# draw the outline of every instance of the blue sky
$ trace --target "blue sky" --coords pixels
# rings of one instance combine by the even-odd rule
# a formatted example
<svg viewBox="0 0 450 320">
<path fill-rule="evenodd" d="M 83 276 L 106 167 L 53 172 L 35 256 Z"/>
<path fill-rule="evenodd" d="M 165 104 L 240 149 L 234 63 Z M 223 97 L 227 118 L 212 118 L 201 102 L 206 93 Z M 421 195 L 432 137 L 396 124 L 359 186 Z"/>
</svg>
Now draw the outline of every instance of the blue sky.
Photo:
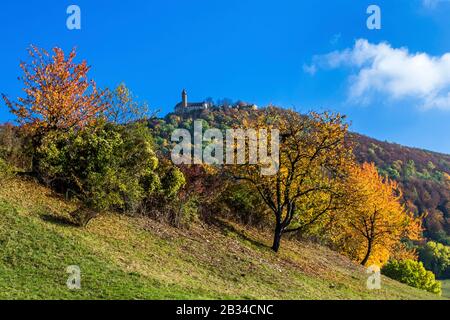
<svg viewBox="0 0 450 320">
<path fill-rule="evenodd" d="M 48 49 L 56 46 L 69 50 L 76 45 L 80 58 L 86 59 L 92 67 L 91 75 L 100 87 L 113 87 L 124 81 L 139 99 L 147 101 L 153 109 L 161 109 L 164 115 L 179 101 L 182 88 L 188 89 L 189 100 L 201 100 L 207 97 L 241 99 L 263 106 L 271 103 L 300 110 L 333 110 L 347 114 L 352 123 L 352 130 L 380 139 L 450 154 L 450 54 L 450 18 L 450 2 L 446 0 L 313 0 L 190 0 L 70 1 L 4 1 L 0 5 L 0 22 L 2 38 L 0 45 L 0 92 L 16 97 L 21 94 L 19 61 L 27 59 L 26 48 L 31 44 Z M 371 4 L 378 4 L 382 13 L 382 30 L 368 30 L 366 26 L 366 9 Z M 82 29 L 69 31 L 66 27 L 66 9 L 71 3 L 81 7 Z M 13 120 L 2 102 L 0 109 L 0 121 Z"/>
</svg>

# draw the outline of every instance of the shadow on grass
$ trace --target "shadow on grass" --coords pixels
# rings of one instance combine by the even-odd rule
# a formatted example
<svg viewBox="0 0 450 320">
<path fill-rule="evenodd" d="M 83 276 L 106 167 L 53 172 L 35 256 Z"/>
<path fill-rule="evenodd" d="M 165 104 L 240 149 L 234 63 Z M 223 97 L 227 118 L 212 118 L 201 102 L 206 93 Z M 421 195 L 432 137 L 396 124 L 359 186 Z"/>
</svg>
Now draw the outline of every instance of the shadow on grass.
<svg viewBox="0 0 450 320">
<path fill-rule="evenodd" d="M 78 227 L 75 223 L 68 218 L 49 214 L 44 214 L 40 215 L 40 216 L 43 221 L 66 227 Z"/>
<path fill-rule="evenodd" d="M 271 248 L 265 244 L 257 241 L 246 235 L 241 231 L 236 228 L 236 227 L 226 221 L 219 219 L 211 219 L 210 223 L 215 226 L 219 228 L 223 232 L 229 232 L 235 234 L 238 238 L 242 240 L 250 243 L 257 248 L 266 250 Z"/>
</svg>

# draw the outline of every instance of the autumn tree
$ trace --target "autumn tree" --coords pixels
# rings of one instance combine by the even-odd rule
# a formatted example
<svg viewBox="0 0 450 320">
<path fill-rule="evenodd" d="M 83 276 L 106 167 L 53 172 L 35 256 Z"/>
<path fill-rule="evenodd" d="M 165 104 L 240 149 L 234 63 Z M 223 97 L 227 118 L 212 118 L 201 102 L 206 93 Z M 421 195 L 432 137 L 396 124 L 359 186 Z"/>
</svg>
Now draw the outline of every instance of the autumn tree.
<svg viewBox="0 0 450 320">
<path fill-rule="evenodd" d="M 147 104 L 138 102 L 129 88 L 123 83 L 113 90 L 105 89 L 104 96 L 104 102 L 108 107 L 103 113 L 107 120 L 111 121 L 118 124 L 128 124 L 137 121 L 144 121 L 148 119 L 149 115 L 149 108 Z"/>
<path fill-rule="evenodd" d="M 315 227 L 325 221 L 327 216 L 333 213 L 339 205 L 342 194 L 340 183 L 343 177 L 345 167 L 352 159 L 351 149 L 346 146 L 344 142 L 347 126 L 344 122 L 344 117 L 338 114 L 323 113 L 323 114 L 311 113 L 305 116 L 291 110 L 281 110 L 271 107 L 252 119 L 248 117 L 242 121 L 245 126 L 256 129 L 278 129 L 280 138 L 278 171 L 272 175 L 261 175 L 261 169 L 265 164 L 249 164 L 232 166 L 233 176 L 240 181 L 246 181 L 256 191 L 273 213 L 275 226 L 272 250 L 278 252 L 283 234 L 298 232 L 302 233 Z"/>
<path fill-rule="evenodd" d="M 421 236 L 421 218 L 416 218 L 410 213 L 406 211 L 404 206 L 400 202 L 402 195 L 397 183 L 387 178 L 380 176 L 374 164 L 365 163 L 361 165 L 355 165 L 351 167 L 345 189 L 347 193 L 347 204 L 344 209 L 345 213 L 339 216 L 339 221 L 334 240 L 339 244 L 341 251 L 358 261 L 363 265 L 372 264 L 378 264 L 382 265 L 395 253 L 401 249 L 400 243 L 402 239 L 418 240 Z"/>
<path fill-rule="evenodd" d="M 53 55 L 42 49 L 32 46 L 29 50 L 31 62 L 27 63 L 23 62 L 20 65 L 24 75 L 18 79 L 23 80 L 25 96 L 13 101 L 3 94 L 3 98 L 6 104 L 22 126 L 33 138 L 33 147 L 37 149 L 46 133 L 53 131 L 61 131 L 65 132 L 83 127 L 95 120 L 96 116 L 106 108 L 102 93 L 97 90 L 95 82 L 88 77 L 89 67 L 86 61 L 75 63 L 76 53 L 73 49 L 67 57 L 61 48 L 53 48 Z M 33 160 L 33 170 L 35 167 L 37 158 Z"/>
<path fill-rule="evenodd" d="M 444 172 L 443 174 L 443 178 L 444 184 L 449 190 L 450 188 L 450 175 Z"/>
</svg>

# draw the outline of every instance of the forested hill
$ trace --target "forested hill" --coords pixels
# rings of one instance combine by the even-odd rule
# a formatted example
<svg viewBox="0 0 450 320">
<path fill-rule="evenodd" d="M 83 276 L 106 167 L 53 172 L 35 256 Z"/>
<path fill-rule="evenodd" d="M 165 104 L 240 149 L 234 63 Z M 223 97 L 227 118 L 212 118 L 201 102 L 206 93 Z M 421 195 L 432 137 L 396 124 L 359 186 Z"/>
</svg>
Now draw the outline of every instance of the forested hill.
<svg viewBox="0 0 450 320">
<path fill-rule="evenodd" d="M 354 143 L 354 152 L 357 159 L 361 162 L 374 162 L 382 173 L 399 182 L 403 190 L 404 202 L 411 211 L 418 215 L 427 213 L 425 219 L 426 237 L 450 245 L 450 155 L 446 155 L 414 148 L 406 147 L 396 144 L 379 141 L 353 132 L 349 137 Z M 194 119 L 204 119 L 204 128 L 218 128 L 225 129 L 231 127 L 242 118 L 243 114 L 258 112 L 244 108 L 240 110 L 233 108 L 215 108 L 181 115 L 177 114 L 169 114 L 163 119 L 151 119 L 151 127 L 157 128 L 155 139 L 158 145 L 168 147 L 170 139 L 170 133 L 176 128 L 191 128 Z"/>
<path fill-rule="evenodd" d="M 399 182 L 404 192 L 403 197 L 408 208 L 417 214 L 427 213 L 425 220 L 426 236 L 449 245 L 450 241 L 450 182 L 449 178 L 450 170 L 450 155 L 447 155 L 420 149 L 407 147 L 397 144 L 379 141 L 359 134 L 352 134 L 355 155 L 360 162 L 374 162 L 382 173 Z"/>
</svg>

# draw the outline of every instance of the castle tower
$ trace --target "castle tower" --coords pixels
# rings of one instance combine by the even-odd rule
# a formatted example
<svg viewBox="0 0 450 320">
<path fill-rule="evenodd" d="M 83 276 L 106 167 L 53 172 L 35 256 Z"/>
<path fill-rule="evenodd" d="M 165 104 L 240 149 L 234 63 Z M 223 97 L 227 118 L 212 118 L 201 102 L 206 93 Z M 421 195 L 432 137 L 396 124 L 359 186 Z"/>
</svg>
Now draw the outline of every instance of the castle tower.
<svg viewBox="0 0 450 320">
<path fill-rule="evenodd" d="M 188 102 L 187 93 L 185 89 L 183 89 L 182 94 L 182 105 L 185 109 L 188 105 Z"/>
</svg>

